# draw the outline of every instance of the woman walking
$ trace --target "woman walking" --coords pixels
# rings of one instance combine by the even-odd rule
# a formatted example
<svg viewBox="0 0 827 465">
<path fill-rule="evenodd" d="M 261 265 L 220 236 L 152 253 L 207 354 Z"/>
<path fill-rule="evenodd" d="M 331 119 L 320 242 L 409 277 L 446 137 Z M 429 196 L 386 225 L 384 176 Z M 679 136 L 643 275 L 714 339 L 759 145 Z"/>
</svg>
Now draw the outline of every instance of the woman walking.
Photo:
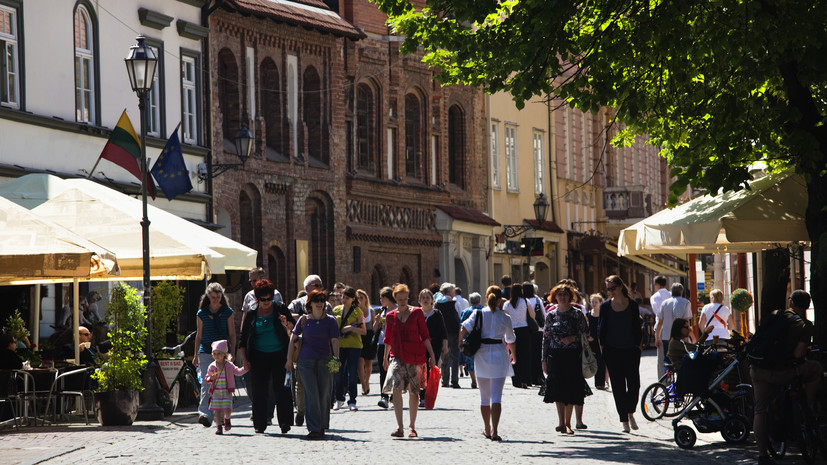
<svg viewBox="0 0 827 465">
<path fill-rule="evenodd" d="M 604 359 L 609 372 L 616 409 L 624 432 L 630 432 L 630 429 L 638 429 L 634 416 L 639 396 L 640 384 L 639 368 L 642 345 L 641 321 L 638 304 L 629 297 L 629 291 L 619 276 L 611 275 L 604 280 L 609 299 L 601 305 L 599 321 L 599 339 Z"/>
<path fill-rule="evenodd" d="M 556 431 L 566 434 L 574 434 L 571 425 L 571 417 L 575 406 L 583 406 L 586 385 L 582 372 L 581 350 L 582 351 L 581 335 L 587 331 L 587 322 L 579 308 L 574 305 L 577 293 L 576 289 L 567 284 L 559 284 L 550 291 L 550 296 L 556 303 L 556 307 L 546 315 L 543 343 L 543 372 L 549 375 L 544 399 L 546 403 L 555 402 L 558 416 L 558 424 Z M 585 429 L 582 419 L 578 418 L 578 429 Z"/>
<path fill-rule="evenodd" d="M 534 337 L 528 325 L 528 318 L 535 319 L 535 313 L 533 308 L 528 308 L 526 299 L 523 298 L 522 284 L 512 284 L 510 292 L 510 299 L 505 303 L 503 308 L 506 313 L 510 315 L 514 332 L 516 336 L 516 362 L 513 368 L 514 374 L 512 381 L 513 386 L 519 388 L 527 388 L 532 383 L 531 376 L 531 356 L 532 348 L 531 343 Z"/>
<path fill-rule="evenodd" d="M 357 411 L 356 401 L 358 381 L 358 366 L 362 348 L 362 337 L 366 332 L 365 324 L 362 309 L 358 307 L 356 290 L 348 286 L 342 292 L 342 298 L 343 304 L 334 308 L 334 313 L 339 323 L 340 338 L 339 342 L 340 354 L 342 365 L 335 379 L 335 389 L 336 403 L 333 410 L 340 410 L 344 404 L 346 390 L 348 394 L 347 403 L 350 411 Z"/>
<path fill-rule="evenodd" d="M 296 365 L 304 384 L 306 426 L 309 432 L 307 439 L 323 439 L 329 426 L 333 374 L 328 369 L 328 357 L 339 358 L 339 331 L 336 318 L 325 313 L 327 298 L 325 291 L 316 288 L 308 293 L 307 308 L 309 312 L 300 318 L 293 330 L 286 369 L 291 371 L 293 355 L 300 335 L 302 340 L 299 346 L 298 360 Z"/>
<path fill-rule="evenodd" d="M 440 353 L 440 359 L 435 359 L 438 367 L 441 359 L 449 352 L 448 345 L 447 332 L 442 314 L 440 311 L 434 308 L 434 297 L 431 291 L 427 288 L 421 290 L 419 294 L 419 303 L 423 312 L 431 341 L 431 345 L 435 349 L 434 353 Z M 420 391 L 420 407 L 424 409 L 425 403 L 425 386 L 423 385 Z M 426 365 L 426 378 L 430 379 L 430 373 L 431 365 Z"/>
<path fill-rule="evenodd" d="M 295 321 L 291 313 L 283 303 L 274 301 L 275 288 L 272 282 L 266 279 L 257 281 L 254 287 L 254 294 L 258 302 L 257 308 L 251 310 L 244 316 L 244 323 L 241 329 L 241 340 L 239 344 L 239 353 L 245 369 L 250 370 L 253 388 L 251 401 L 254 429 L 256 433 L 264 433 L 272 410 L 268 410 L 268 399 L 271 383 L 276 397 L 276 414 L 282 434 L 289 432 L 293 423 L 293 408 L 292 391 L 290 387 L 285 387 L 285 372 L 284 368 L 289 348 L 289 332 L 293 327 Z"/>
<path fill-rule="evenodd" d="M 590 295 L 590 310 L 587 316 L 589 327 L 589 344 L 595 356 L 598 363 L 598 369 L 594 379 L 595 388 L 602 390 L 607 390 L 606 384 L 607 382 L 607 371 L 600 347 L 598 332 L 599 325 L 600 307 L 604 300 L 603 296 L 598 293 Z"/>
<path fill-rule="evenodd" d="M 202 380 L 206 380 L 208 368 L 214 361 L 212 354 L 212 343 L 219 340 L 229 340 L 229 352 L 232 356 L 236 346 L 236 329 L 233 317 L 233 310 L 228 306 L 224 293 L 224 288 L 218 283 L 214 282 L 208 285 L 205 293 L 202 297 L 197 314 L 196 323 L 197 328 L 195 342 L 197 353 L 193 360 L 194 366 L 198 369 Z M 199 423 L 206 427 L 212 426 L 213 412 L 209 410 L 209 383 L 202 381 L 199 408 Z"/>
<path fill-rule="evenodd" d="M 396 302 L 393 296 L 393 288 L 385 286 L 380 291 L 380 303 L 382 307 L 380 312 L 376 316 L 373 327 L 377 338 L 377 357 L 379 362 L 380 380 L 379 391 L 380 389 L 380 399 L 377 405 L 387 410 L 389 404 L 389 395 L 384 393 L 384 387 L 386 379 L 387 370 L 384 364 L 386 348 L 385 342 L 385 336 L 386 318 L 387 314 L 396 309 Z"/>
<path fill-rule="evenodd" d="M 481 330 L 482 344 L 474 356 L 474 369 L 480 393 L 480 409 L 484 425 L 483 436 L 494 441 L 501 441 L 498 428 L 502 410 L 502 393 L 506 378 L 514 375 L 513 365 L 517 362 L 515 352 L 516 337 L 512 325 L 512 319 L 499 308 L 502 297 L 501 288 L 491 285 L 486 292 L 487 308 L 476 309 L 462 324 L 459 339 L 459 346 L 462 351 L 463 337 L 475 327 L 478 318 L 482 318 Z"/>
<path fill-rule="evenodd" d="M 469 295 L 469 307 L 463 311 L 460 318 L 462 322 L 465 322 L 471 315 L 474 311 L 483 309 L 485 307 L 481 304 L 482 300 L 482 296 L 477 292 L 474 292 Z M 475 390 L 478 386 L 474 362 L 474 356 L 468 356 L 462 355 L 464 358 L 464 364 L 466 372 L 470 375 L 472 381 L 471 388 Z"/>
<path fill-rule="evenodd" d="M 403 438 L 403 416 L 402 393 L 408 390 L 410 423 L 408 437 L 418 437 L 415 425 L 419 403 L 419 391 L 426 382 L 426 351 L 432 365 L 436 361 L 432 347 L 424 315 L 421 309 L 408 307 L 409 288 L 403 284 L 398 284 L 392 292 L 397 304 L 397 309 L 387 314 L 386 318 L 385 339 L 386 351 L 383 362 L 388 372 L 387 382 L 382 390 L 384 394 L 392 393 L 395 413 L 398 427 L 390 436 Z"/>
<path fill-rule="evenodd" d="M 365 320 L 364 321 L 366 330 L 365 334 L 361 336 L 362 342 L 362 346 L 358 368 L 358 376 L 361 384 L 362 394 L 364 396 L 368 395 L 370 391 L 370 377 L 373 367 L 373 361 L 376 357 L 377 347 L 377 343 L 374 336 L 373 323 L 374 312 L 368 295 L 365 290 L 359 289 L 356 292 L 359 309 L 362 309 Z"/>
</svg>

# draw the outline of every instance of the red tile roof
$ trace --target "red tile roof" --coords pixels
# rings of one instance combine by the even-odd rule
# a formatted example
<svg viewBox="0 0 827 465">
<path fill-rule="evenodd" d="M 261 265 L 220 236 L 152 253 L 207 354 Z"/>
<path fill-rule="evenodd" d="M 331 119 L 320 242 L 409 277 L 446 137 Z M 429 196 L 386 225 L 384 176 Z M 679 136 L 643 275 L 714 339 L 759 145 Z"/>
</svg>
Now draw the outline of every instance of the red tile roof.
<svg viewBox="0 0 827 465">
<path fill-rule="evenodd" d="M 472 223 L 495 226 L 500 226 L 500 224 L 482 212 L 477 210 L 456 205 L 448 205 L 444 206 L 438 206 L 438 208 L 446 213 L 453 219 Z"/>
<path fill-rule="evenodd" d="M 269 18 L 275 21 L 299 26 L 356 40 L 366 37 L 363 32 L 331 10 L 321 0 L 301 0 L 297 1 L 283 0 L 227 0 L 224 6 L 238 11 L 256 16 Z"/>
<path fill-rule="evenodd" d="M 524 222 L 530 225 L 536 229 L 557 233 L 565 233 L 554 221 L 543 221 L 542 225 L 538 221 L 530 219 L 524 219 Z"/>
</svg>

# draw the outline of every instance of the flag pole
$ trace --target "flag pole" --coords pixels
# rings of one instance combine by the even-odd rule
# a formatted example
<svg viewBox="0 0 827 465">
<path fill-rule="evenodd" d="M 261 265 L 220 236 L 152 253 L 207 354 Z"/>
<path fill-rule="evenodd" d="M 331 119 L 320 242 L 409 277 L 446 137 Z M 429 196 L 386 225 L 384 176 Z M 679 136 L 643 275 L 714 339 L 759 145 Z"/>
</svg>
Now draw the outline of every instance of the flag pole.
<svg viewBox="0 0 827 465">
<path fill-rule="evenodd" d="M 100 155 L 95 164 L 89 173 L 87 179 L 91 179 L 93 175 L 96 168 L 100 162 L 101 158 Z"/>
</svg>

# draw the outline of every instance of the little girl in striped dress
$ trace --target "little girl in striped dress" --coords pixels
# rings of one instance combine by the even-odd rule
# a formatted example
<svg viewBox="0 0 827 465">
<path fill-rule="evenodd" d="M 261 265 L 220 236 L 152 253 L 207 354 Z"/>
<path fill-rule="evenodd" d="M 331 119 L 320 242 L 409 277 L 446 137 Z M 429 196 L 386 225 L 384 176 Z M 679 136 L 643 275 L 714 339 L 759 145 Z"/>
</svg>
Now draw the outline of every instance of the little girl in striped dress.
<svg viewBox="0 0 827 465">
<path fill-rule="evenodd" d="M 212 354 L 214 361 L 208 368 L 206 381 L 212 384 L 209 391 L 210 395 L 209 409 L 213 412 L 217 427 L 215 435 L 222 435 L 224 430 L 229 431 L 232 426 L 230 420 L 232 409 L 232 394 L 235 389 L 235 377 L 244 374 L 247 370 L 236 366 L 230 361 L 232 357 L 228 352 L 228 345 L 227 340 L 219 340 L 212 343 Z"/>
</svg>

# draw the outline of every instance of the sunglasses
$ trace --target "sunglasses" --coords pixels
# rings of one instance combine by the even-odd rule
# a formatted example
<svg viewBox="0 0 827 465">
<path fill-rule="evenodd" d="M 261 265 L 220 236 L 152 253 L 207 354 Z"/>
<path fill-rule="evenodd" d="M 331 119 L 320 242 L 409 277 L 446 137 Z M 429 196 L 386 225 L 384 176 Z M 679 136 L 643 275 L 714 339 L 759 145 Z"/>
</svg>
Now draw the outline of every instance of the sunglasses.
<svg viewBox="0 0 827 465">
<path fill-rule="evenodd" d="M 317 298 L 312 299 L 310 302 L 313 303 L 326 303 L 326 299 L 317 297 Z"/>
<path fill-rule="evenodd" d="M 273 300 L 273 296 L 271 294 L 270 296 L 264 297 L 257 297 L 256 300 L 260 302 L 272 301 Z"/>
<path fill-rule="evenodd" d="M 611 292 L 615 291 L 618 288 L 615 286 L 607 286 L 607 288 L 606 289 Z"/>
</svg>

